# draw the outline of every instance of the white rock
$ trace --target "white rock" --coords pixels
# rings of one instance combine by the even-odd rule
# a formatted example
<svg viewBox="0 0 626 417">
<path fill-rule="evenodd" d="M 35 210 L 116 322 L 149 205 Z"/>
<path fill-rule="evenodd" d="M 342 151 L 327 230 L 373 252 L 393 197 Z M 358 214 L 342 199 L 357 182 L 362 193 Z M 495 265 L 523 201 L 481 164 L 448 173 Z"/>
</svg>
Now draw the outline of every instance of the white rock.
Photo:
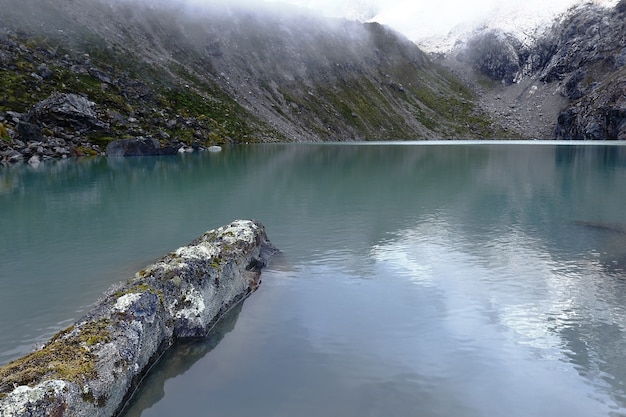
<svg viewBox="0 0 626 417">
<path fill-rule="evenodd" d="M 30 165 L 35 167 L 39 165 L 41 162 L 38 156 L 37 155 L 33 155 L 28 161 L 28 162 Z"/>
<path fill-rule="evenodd" d="M 115 311 L 124 312 L 135 302 L 141 297 L 141 293 L 130 293 L 122 296 L 118 298 L 114 307 Z"/>
</svg>

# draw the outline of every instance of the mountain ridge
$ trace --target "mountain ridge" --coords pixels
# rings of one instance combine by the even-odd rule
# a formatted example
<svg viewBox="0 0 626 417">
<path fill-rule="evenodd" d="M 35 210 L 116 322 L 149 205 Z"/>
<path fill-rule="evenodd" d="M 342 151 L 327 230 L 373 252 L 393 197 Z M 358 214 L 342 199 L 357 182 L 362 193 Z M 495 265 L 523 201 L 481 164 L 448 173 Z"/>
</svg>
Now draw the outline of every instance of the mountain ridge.
<svg viewBox="0 0 626 417">
<path fill-rule="evenodd" d="M 391 29 L 375 23 L 360 23 L 336 19 L 323 19 L 308 13 L 279 10 L 250 10 L 225 7 L 216 9 L 185 9 L 180 2 L 157 6 L 146 2 L 69 0 L 2 0 L 8 13 L 4 17 L 4 69 L 0 73 L 0 81 L 5 92 L 0 108 L 6 138 L 27 143 L 29 138 L 20 136 L 14 119 L 23 122 L 19 116 L 7 117 L 7 112 L 24 113 L 54 92 L 81 94 L 94 103 L 101 122 L 108 127 L 99 132 L 87 132 L 88 142 L 98 145 L 99 150 L 114 138 L 154 137 L 162 142 L 175 141 L 189 145 L 279 141 L 382 140 L 502 137 L 509 133 L 475 105 L 471 91 L 406 38 Z M 44 139 L 59 138 L 67 141 L 68 132 L 42 125 Z M 53 75 L 34 77 L 43 64 Z"/>
<path fill-rule="evenodd" d="M 482 107 L 491 113 L 493 117 L 516 128 L 523 136 L 569 140 L 626 140 L 626 25 L 625 21 L 626 1 L 622 0 L 612 8 L 589 3 L 578 5 L 556 19 L 551 28 L 528 45 L 511 33 L 496 28 L 477 33 L 463 46 L 440 60 L 469 84 L 473 84 Z"/>
</svg>

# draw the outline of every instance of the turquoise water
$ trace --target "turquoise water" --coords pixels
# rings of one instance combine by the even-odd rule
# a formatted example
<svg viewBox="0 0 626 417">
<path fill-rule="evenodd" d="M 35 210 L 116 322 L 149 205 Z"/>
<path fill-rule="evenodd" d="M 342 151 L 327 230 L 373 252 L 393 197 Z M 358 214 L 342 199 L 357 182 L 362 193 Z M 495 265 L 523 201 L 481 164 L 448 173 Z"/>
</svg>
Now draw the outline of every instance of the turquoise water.
<svg viewBox="0 0 626 417">
<path fill-rule="evenodd" d="M 208 339 L 180 344 L 157 366 L 126 411 L 126 416 L 159 416 L 182 415 L 255 416 L 626 416 L 626 147 L 609 145 L 499 144 L 456 144 L 264 145 L 228 148 L 219 154 L 200 154 L 166 158 L 63 161 L 0 169 L 0 363 L 5 363 L 23 354 L 81 316 L 110 284 L 130 277 L 147 264 L 208 230 L 238 218 L 255 218 L 265 223 L 270 239 L 283 251 L 264 272 L 261 288 L 227 317 Z"/>
</svg>

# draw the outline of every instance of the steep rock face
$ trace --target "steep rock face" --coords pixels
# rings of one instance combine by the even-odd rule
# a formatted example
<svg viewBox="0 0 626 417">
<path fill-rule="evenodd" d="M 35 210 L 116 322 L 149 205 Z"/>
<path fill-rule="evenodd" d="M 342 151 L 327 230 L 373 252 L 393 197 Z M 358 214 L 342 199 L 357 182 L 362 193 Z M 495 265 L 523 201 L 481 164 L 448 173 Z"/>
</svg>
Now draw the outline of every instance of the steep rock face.
<svg viewBox="0 0 626 417">
<path fill-rule="evenodd" d="M 570 104 L 559 116 L 555 134 L 558 139 L 598 139 L 621 140 L 626 139 L 626 102 L 624 98 L 626 91 L 626 2 L 621 2 L 614 10 L 607 10 L 589 5 L 579 9 L 556 26 L 550 38 L 552 43 L 549 47 L 556 51 L 545 65 L 538 72 L 541 79 L 546 82 L 560 81 L 563 85 L 563 94 L 570 99 Z"/>
<path fill-rule="evenodd" d="M 613 78 L 601 83 L 585 95 L 576 100 L 574 104 L 563 110 L 559 116 L 555 134 L 558 139 L 571 140 L 626 140 L 626 71 L 621 71 Z"/>
<path fill-rule="evenodd" d="M 590 4 L 586 4 L 572 10 L 553 26 L 551 30 L 534 48 L 533 53 L 540 58 L 528 63 L 532 72 L 537 73 L 540 79 L 545 82 L 561 81 L 565 80 L 568 84 L 566 94 L 574 93 L 571 98 L 576 98 L 578 89 L 586 94 L 588 86 L 581 85 L 589 80 L 585 75 L 600 77 L 617 69 L 625 64 L 623 57 L 626 46 L 626 37 L 624 17 L 621 5 L 612 10 Z"/>
<path fill-rule="evenodd" d="M 492 80 L 499 81 L 506 85 L 512 84 L 517 78 L 524 60 L 525 51 L 521 42 L 513 36 L 497 29 L 494 29 L 487 32 L 481 33 L 471 38 L 468 42 L 465 50 L 461 52 L 458 58 L 471 64 L 478 70 L 486 75 Z"/>
<path fill-rule="evenodd" d="M 132 136 L 172 137 L 191 143 L 197 140 L 206 145 L 228 142 L 384 139 L 474 138 L 502 136 L 503 130 L 476 108 L 470 91 L 442 67 L 433 63 L 417 46 L 399 34 L 379 25 L 318 18 L 298 9 L 286 11 L 273 6 L 259 6 L 251 10 L 223 7 L 189 9 L 184 2 L 128 2 L 121 0 L 5 0 L 7 8 L 2 22 L 13 30 L 25 28 L 46 39 L 45 49 L 52 55 L 58 47 L 86 57 L 84 61 L 65 67 L 71 81 L 80 80 L 82 92 L 109 119 L 103 120 L 111 125 L 105 140 L 119 135 Z M 48 61 L 35 87 L 41 88 L 58 74 L 54 58 L 44 57 Z M 24 64 L 35 70 L 41 63 Z"/>
<path fill-rule="evenodd" d="M 612 9 L 587 3 L 571 9 L 557 20 L 552 28 L 530 45 L 524 46 L 512 36 L 498 31 L 480 33 L 470 40 L 459 57 L 470 63 L 481 73 L 494 80 L 510 85 L 513 81 L 531 85 L 535 91 L 558 91 L 566 100 L 564 106 L 554 110 L 558 115 L 553 122 L 553 134 L 555 139 L 599 140 L 626 139 L 626 109 L 624 101 L 626 69 L 626 1 L 622 1 Z M 517 107 L 526 107 L 531 110 L 532 103 L 523 96 L 516 96 L 510 105 Z M 498 97 L 506 95 L 506 91 L 500 91 Z"/>
<path fill-rule="evenodd" d="M 136 274 L 135 278 L 122 285 L 113 288 L 87 315 L 72 326 L 58 334 L 40 349 L 25 357 L 0 368 L 0 417 L 86 416 L 107 417 L 116 415 L 154 362 L 178 338 L 204 336 L 222 314 L 257 288 L 260 282 L 260 271 L 276 249 L 270 244 L 261 223 L 241 220 L 208 232 L 190 244 L 180 248 Z"/>
</svg>

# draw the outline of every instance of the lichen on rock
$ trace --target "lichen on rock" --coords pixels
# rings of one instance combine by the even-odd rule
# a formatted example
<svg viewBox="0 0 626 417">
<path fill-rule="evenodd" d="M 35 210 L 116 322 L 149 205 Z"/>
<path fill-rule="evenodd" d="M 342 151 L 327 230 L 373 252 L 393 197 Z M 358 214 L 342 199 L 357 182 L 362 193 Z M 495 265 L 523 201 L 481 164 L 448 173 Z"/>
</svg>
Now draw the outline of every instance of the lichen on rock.
<svg viewBox="0 0 626 417">
<path fill-rule="evenodd" d="M 114 306 L 114 310 L 120 312 L 124 312 L 128 310 L 132 305 L 135 302 L 141 297 L 141 293 L 128 293 L 118 298 Z"/>
<path fill-rule="evenodd" d="M 244 221 L 236 221 L 226 226 L 218 229 L 218 238 L 229 244 L 234 244 L 240 241 L 244 241 L 250 244 L 252 244 L 256 236 L 256 225 L 251 226 Z"/>
<path fill-rule="evenodd" d="M 204 234 L 189 245 L 179 248 L 143 270 L 121 287 L 117 286 L 84 317 L 71 327 L 59 333 L 39 350 L 0 368 L 0 417 L 29 416 L 86 416 L 107 417 L 117 414 L 155 361 L 179 338 L 204 337 L 221 315 L 257 288 L 259 283 L 260 270 L 277 250 L 268 240 L 263 226 L 255 221 L 238 220 L 228 225 Z"/>
</svg>

